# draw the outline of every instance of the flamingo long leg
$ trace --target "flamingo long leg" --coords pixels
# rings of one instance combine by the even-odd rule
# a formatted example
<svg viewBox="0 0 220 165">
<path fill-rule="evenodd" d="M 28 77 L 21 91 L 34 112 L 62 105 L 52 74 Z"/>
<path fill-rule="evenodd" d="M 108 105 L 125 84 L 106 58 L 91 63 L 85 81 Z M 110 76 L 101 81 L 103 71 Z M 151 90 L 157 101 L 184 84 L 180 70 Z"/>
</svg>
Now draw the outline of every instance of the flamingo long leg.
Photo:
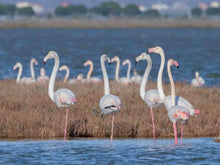
<svg viewBox="0 0 220 165">
<path fill-rule="evenodd" d="M 151 107 L 150 111 L 151 110 L 152 123 L 153 129 L 153 137 L 154 143 L 156 143 L 155 138 L 155 127 L 154 122 L 153 111 Z"/>
<path fill-rule="evenodd" d="M 183 127 L 184 127 L 182 123 L 181 128 L 181 144 L 182 144 L 183 132 Z"/>
<path fill-rule="evenodd" d="M 68 115 L 69 108 L 67 106 L 66 112 L 66 116 L 65 125 L 64 136 L 64 140 L 66 140 L 67 127 L 67 123 Z"/>
<path fill-rule="evenodd" d="M 113 113 L 112 120 L 112 124 L 111 137 L 111 144 L 113 140 L 113 135 L 114 123 L 114 115 Z"/>
<path fill-rule="evenodd" d="M 176 127 L 176 123 L 173 123 L 174 132 L 175 140 L 175 144 L 178 144 L 178 141 Z"/>
</svg>

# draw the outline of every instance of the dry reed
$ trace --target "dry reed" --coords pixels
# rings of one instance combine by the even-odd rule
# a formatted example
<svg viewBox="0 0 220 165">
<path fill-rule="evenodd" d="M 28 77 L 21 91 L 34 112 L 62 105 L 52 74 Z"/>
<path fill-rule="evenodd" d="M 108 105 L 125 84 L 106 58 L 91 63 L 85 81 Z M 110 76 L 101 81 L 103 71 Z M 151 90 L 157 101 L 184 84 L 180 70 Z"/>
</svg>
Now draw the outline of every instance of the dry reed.
<svg viewBox="0 0 220 165">
<path fill-rule="evenodd" d="M 63 131 L 65 122 L 65 109 L 56 107 L 55 103 L 50 100 L 47 93 L 47 84 L 40 84 L 26 85 L 16 84 L 14 80 L 1 80 L 0 85 L 0 138 L 43 138 L 62 137 L 64 133 Z M 100 113 L 99 104 L 99 100 L 103 94 L 103 84 L 83 84 L 77 83 L 73 85 L 68 85 L 58 81 L 55 86 L 57 89 L 61 87 L 66 87 L 74 91 L 77 97 L 77 104 L 70 108 L 68 122 L 68 135 L 71 137 L 109 137 L 111 132 L 111 115 L 100 118 L 98 114 L 94 113 L 93 108 Z M 185 98 L 194 105 L 195 108 L 200 110 L 200 114 L 196 116 L 191 117 L 189 121 L 185 126 L 184 133 L 184 137 L 212 137 L 219 136 L 220 130 L 220 89 L 216 87 L 208 88 L 193 88 L 188 84 L 181 82 L 176 82 L 176 93 Z M 139 85 L 133 84 L 126 86 L 110 81 L 111 93 L 119 96 L 122 103 L 122 107 L 120 111 L 115 117 L 114 137 L 121 137 L 126 138 L 132 137 L 152 138 L 152 130 L 150 110 L 147 106 L 141 99 L 139 95 Z M 154 109 L 154 113 L 156 130 L 156 138 L 164 138 L 173 137 L 173 131 L 172 124 L 168 118 L 167 111 L 164 106 L 158 109 Z M 146 89 L 156 88 L 156 82 L 149 82 Z M 163 84 L 166 95 L 170 92 L 169 84 Z M 178 124 L 178 133 L 180 133 L 180 124 Z"/>
<path fill-rule="evenodd" d="M 206 18 L 184 19 L 179 18 L 175 19 L 170 19 L 160 18 L 156 19 L 142 18 L 116 18 L 100 19 L 78 18 L 55 18 L 51 19 L 41 18 L 30 18 L 32 19 L 15 20 L 11 19 L 2 21 L 0 21 L 0 28 L 219 28 L 220 26 L 220 21 L 213 19 Z"/>
</svg>

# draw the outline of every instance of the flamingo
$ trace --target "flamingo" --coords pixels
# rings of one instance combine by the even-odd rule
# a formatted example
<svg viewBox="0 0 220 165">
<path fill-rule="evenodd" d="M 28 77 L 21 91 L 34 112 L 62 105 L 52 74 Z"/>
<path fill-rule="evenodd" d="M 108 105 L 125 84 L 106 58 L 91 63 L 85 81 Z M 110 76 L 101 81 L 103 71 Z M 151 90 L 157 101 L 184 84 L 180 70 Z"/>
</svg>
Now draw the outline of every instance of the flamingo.
<svg viewBox="0 0 220 165">
<path fill-rule="evenodd" d="M 56 103 L 57 107 L 66 107 L 66 117 L 64 133 L 64 140 L 66 140 L 67 125 L 67 121 L 68 117 L 69 106 L 72 105 L 76 104 L 77 101 L 76 98 L 75 94 L 70 90 L 66 88 L 64 88 L 58 89 L 55 93 L 54 91 L 54 87 L 56 75 L 58 71 L 59 65 L 59 58 L 58 54 L 54 51 L 50 51 L 44 58 L 44 62 L 45 64 L 48 59 L 53 59 L 54 57 L 55 62 L 54 64 L 52 73 L 50 77 L 48 90 L 48 94 L 51 100 Z"/>
<path fill-rule="evenodd" d="M 172 65 L 175 65 L 178 69 L 179 67 L 178 62 L 172 59 L 169 59 L 167 63 L 167 69 L 170 82 L 171 86 L 171 107 L 168 108 L 168 114 L 169 118 L 173 123 L 174 132 L 175 140 L 175 144 L 178 144 L 178 141 L 176 127 L 176 122 L 179 120 L 181 120 L 181 144 L 182 144 L 183 126 L 184 122 L 189 119 L 190 113 L 189 109 L 183 106 L 177 105 L 175 98 L 175 89 L 174 82 L 172 76 L 171 71 L 170 69 Z"/>
<path fill-rule="evenodd" d="M 72 84 L 78 82 L 76 81 L 81 81 L 82 80 L 81 76 L 82 78 L 82 74 L 80 74 L 76 77 L 78 78 L 73 78 L 69 80 L 68 80 L 70 72 L 70 71 L 67 65 L 62 65 L 59 69 L 59 71 L 61 71 L 65 70 L 66 72 L 66 74 L 63 80 L 64 83 Z"/>
<path fill-rule="evenodd" d="M 87 60 L 84 64 L 84 68 L 85 67 L 89 65 L 90 65 L 90 68 L 87 74 L 87 82 L 100 83 L 102 80 L 100 78 L 96 77 L 91 77 L 92 71 L 93 73 L 93 66 L 94 68 L 93 63 L 91 60 Z"/>
<path fill-rule="evenodd" d="M 128 64 L 127 75 L 127 77 L 122 77 L 120 80 L 121 83 L 127 85 L 130 83 L 131 83 L 130 74 L 131 67 L 131 63 L 129 59 L 125 59 L 127 60 L 124 60 L 122 64 L 123 66 L 127 64 Z"/>
<path fill-rule="evenodd" d="M 16 70 L 18 67 L 19 69 L 17 76 L 16 83 L 21 83 L 28 84 L 35 83 L 36 79 L 35 81 L 35 78 L 33 66 L 33 62 L 34 63 L 37 65 L 38 63 L 32 59 L 30 63 L 31 69 L 31 73 L 32 77 L 25 77 L 21 78 L 21 76 L 23 69 L 22 64 L 19 62 L 15 64 L 13 69 Z"/>
<path fill-rule="evenodd" d="M 131 76 L 131 81 L 135 83 L 140 84 L 142 80 L 142 77 L 138 75 L 137 71 L 134 67 L 133 74 L 132 78 Z"/>
<path fill-rule="evenodd" d="M 120 60 L 118 56 L 115 56 L 115 57 L 111 59 L 111 63 L 114 62 L 116 62 L 116 67 L 115 74 L 115 78 L 116 82 L 119 82 L 120 81 L 119 76 L 120 64 Z"/>
<path fill-rule="evenodd" d="M 143 77 L 142 80 L 140 88 L 140 95 L 143 101 L 150 107 L 152 120 L 153 130 L 153 134 L 154 144 L 155 142 L 155 129 L 153 113 L 152 108 L 156 107 L 160 107 L 162 104 L 162 100 L 160 98 L 158 91 L 154 89 L 151 89 L 146 92 L 145 91 L 148 78 L 152 65 L 152 61 L 150 55 L 147 53 L 145 52 L 140 55 L 136 57 L 135 62 L 136 60 L 136 63 L 140 61 L 141 60 L 146 60 L 148 61 L 148 65 L 147 66 Z"/>
<path fill-rule="evenodd" d="M 191 85 L 194 87 L 200 87 L 205 84 L 205 80 L 201 77 L 200 78 L 199 73 L 197 70 L 195 73 L 195 77 L 197 78 L 193 79 L 192 78 Z"/>
<path fill-rule="evenodd" d="M 166 108 L 166 109 L 170 109 L 168 108 L 171 107 L 171 99 L 172 101 L 171 95 L 165 96 L 163 89 L 162 82 L 162 75 L 164 67 L 165 59 L 165 57 L 164 52 L 162 48 L 158 46 L 157 46 L 153 48 L 149 48 L 148 51 L 150 53 L 154 52 L 155 53 L 160 54 L 161 58 L 161 62 L 160 67 L 158 74 L 157 82 L 157 86 L 160 97 Z M 177 105 L 183 106 L 190 110 L 190 114 L 191 116 L 195 114 L 199 114 L 199 110 L 194 109 L 194 108 L 191 103 L 190 103 L 185 99 L 182 97 L 178 96 L 176 97 L 177 103 Z"/>
<path fill-rule="evenodd" d="M 41 68 L 40 71 L 40 76 L 37 77 L 37 82 L 42 83 L 47 82 L 49 79 L 49 77 L 45 75 L 45 71 L 44 68 Z"/>
<path fill-rule="evenodd" d="M 109 81 L 105 66 L 105 61 L 109 61 L 107 62 L 110 63 L 110 59 L 106 56 L 108 55 L 103 54 L 100 59 L 101 66 L 103 74 L 104 84 L 104 95 L 100 100 L 99 105 L 102 112 L 101 116 L 108 114 L 112 114 L 112 122 L 111 139 L 111 144 L 113 140 L 114 119 L 114 115 L 120 110 L 121 106 L 121 101 L 119 97 L 114 95 L 112 95 L 110 94 Z"/>
</svg>

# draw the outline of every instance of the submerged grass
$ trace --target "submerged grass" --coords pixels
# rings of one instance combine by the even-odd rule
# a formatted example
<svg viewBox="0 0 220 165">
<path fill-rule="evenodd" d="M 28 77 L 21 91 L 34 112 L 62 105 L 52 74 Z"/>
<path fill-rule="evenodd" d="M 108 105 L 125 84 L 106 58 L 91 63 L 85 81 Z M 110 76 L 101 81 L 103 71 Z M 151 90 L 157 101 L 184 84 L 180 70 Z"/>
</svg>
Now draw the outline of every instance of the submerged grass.
<svg viewBox="0 0 220 165">
<path fill-rule="evenodd" d="M 1 80 L 0 85 L 0 138 L 45 138 L 60 137 L 64 136 L 65 112 L 64 108 L 57 108 L 55 103 L 50 100 L 47 93 L 48 84 L 40 84 L 26 85 L 16 84 L 14 80 Z M 58 81 L 55 86 L 57 88 L 66 87 L 74 91 L 77 97 L 77 104 L 70 108 L 68 122 L 68 135 L 71 137 L 110 137 L 111 131 L 111 115 L 100 118 L 98 114 L 94 113 L 93 109 L 97 112 L 102 112 L 99 108 L 99 100 L 104 94 L 103 84 L 97 84 L 77 83 L 73 85 L 68 85 Z M 184 131 L 184 137 L 212 137 L 219 136 L 220 130 L 220 89 L 216 87 L 208 88 L 194 88 L 187 84 L 182 82 L 176 82 L 176 93 L 191 102 L 195 108 L 200 110 L 200 114 L 196 116 L 191 117 L 189 121 L 185 126 Z M 152 138 L 152 126 L 150 110 L 147 106 L 141 99 L 139 95 L 139 85 L 133 84 L 126 86 L 114 82 L 110 82 L 111 93 L 120 97 L 122 103 L 122 107 L 119 113 L 115 115 L 114 130 L 114 137 L 135 137 Z M 156 138 L 164 138 L 173 137 L 173 131 L 172 122 L 169 120 L 165 106 L 154 110 L 156 133 Z M 148 82 L 147 89 L 156 88 L 156 82 Z M 166 95 L 170 93 L 170 89 L 169 84 L 163 84 Z M 178 136 L 180 136 L 180 124 L 178 124 Z"/>
</svg>

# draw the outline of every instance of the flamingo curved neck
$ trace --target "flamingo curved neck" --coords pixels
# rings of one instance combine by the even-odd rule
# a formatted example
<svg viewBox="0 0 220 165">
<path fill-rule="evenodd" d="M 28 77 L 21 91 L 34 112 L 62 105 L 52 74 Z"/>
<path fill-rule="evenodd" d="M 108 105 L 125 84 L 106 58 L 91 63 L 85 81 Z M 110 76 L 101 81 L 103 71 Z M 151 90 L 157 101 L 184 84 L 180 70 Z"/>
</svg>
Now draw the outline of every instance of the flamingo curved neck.
<svg viewBox="0 0 220 165">
<path fill-rule="evenodd" d="M 22 72 L 23 69 L 21 64 L 18 65 L 19 70 L 17 76 L 16 82 L 19 83 L 20 81 L 21 76 Z"/>
<path fill-rule="evenodd" d="M 66 67 L 65 70 L 66 70 L 66 74 L 63 81 L 66 83 L 68 80 L 70 72 L 68 67 Z"/>
<path fill-rule="evenodd" d="M 116 58 L 116 65 L 115 76 L 115 80 L 118 81 L 119 81 L 119 75 L 120 63 L 120 59 L 118 58 Z"/>
<path fill-rule="evenodd" d="M 58 55 L 55 55 L 54 57 L 55 61 L 52 73 L 50 77 L 49 85 L 48 92 L 49 96 L 52 101 L 56 101 L 54 99 L 54 87 L 56 75 L 59 67 L 59 59 Z"/>
<path fill-rule="evenodd" d="M 105 64 L 105 60 L 103 56 L 101 58 L 101 66 L 103 74 L 104 84 L 104 91 L 105 93 L 103 94 L 108 95 L 110 94 L 109 83 L 108 75 L 107 74 Z"/>
<path fill-rule="evenodd" d="M 144 75 L 142 79 L 141 85 L 140 88 L 140 95 L 143 101 L 144 99 L 146 86 L 147 84 L 149 74 L 152 66 L 152 62 L 151 58 L 148 58 L 147 60 L 148 62 Z"/>
<path fill-rule="evenodd" d="M 131 67 L 131 62 L 129 60 L 128 63 L 126 64 L 128 64 L 127 77 L 129 79 L 130 79 L 130 75 Z"/>
<path fill-rule="evenodd" d="M 34 68 L 33 63 L 34 65 L 34 61 L 33 58 L 30 62 L 30 67 L 31 75 L 32 79 L 35 79 L 35 75 Z"/>
<path fill-rule="evenodd" d="M 89 81 L 93 70 L 93 66 L 94 68 L 92 61 L 90 64 L 89 62 L 90 68 L 87 74 L 87 81 Z"/>
<path fill-rule="evenodd" d="M 172 75 L 171 71 L 170 67 L 171 69 L 171 66 L 169 62 L 168 61 L 167 68 L 168 76 L 170 81 L 171 89 L 171 106 L 174 106 L 175 104 L 175 86 Z"/>
<path fill-rule="evenodd" d="M 161 100 L 163 100 L 164 102 L 165 96 L 163 89 L 162 82 L 162 77 L 165 61 L 165 56 L 163 50 L 162 50 L 161 54 L 160 52 L 161 60 L 160 69 L 159 69 L 157 81 L 157 86 L 158 90 Z"/>
</svg>

